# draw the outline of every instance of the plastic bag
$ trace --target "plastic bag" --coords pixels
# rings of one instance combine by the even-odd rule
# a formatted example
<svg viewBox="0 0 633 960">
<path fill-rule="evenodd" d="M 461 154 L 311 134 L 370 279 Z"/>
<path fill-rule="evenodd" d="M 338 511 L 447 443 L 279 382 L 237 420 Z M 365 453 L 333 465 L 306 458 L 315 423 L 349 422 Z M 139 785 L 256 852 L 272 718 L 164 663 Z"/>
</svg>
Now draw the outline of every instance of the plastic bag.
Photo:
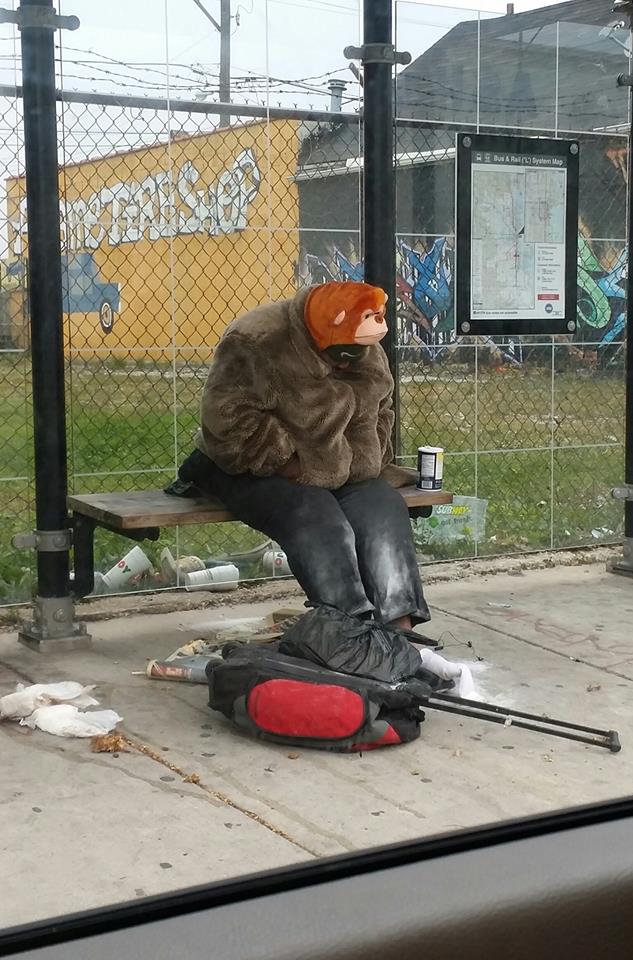
<svg viewBox="0 0 633 960">
<path fill-rule="evenodd" d="M 332 670 L 391 683 L 395 683 L 420 675 L 420 659 L 417 649 L 401 634 L 373 621 L 361 620 L 330 607 L 320 606 L 305 615 L 285 632 L 278 650 L 285 655 L 305 659 Z"/>
<path fill-rule="evenodd" d="M 36 684 L 26 687 L 22 684 L 18 684 L 15 693 L 0 698 L 0 719 L 18 719 L 30 716 L 39 707 L 51 704 L 71 703 L 77 707 L 97 706 L 99 701 L 90 695 L 95 686 L 85 686 L 75 681 L 63 681 L 58 683 L 44 684 Z"/>
<path fill-rule="evenodd" d="M 473 497 L 455 496 L 452 503 L 435 506 L 431 518 L 418 518 L 413 523 L 415 540 L 418 547 L 452 544 L 463 542 L 484 542 L 486 538 L 486 516 L 488 500 Z"/>
<path fill-rule="evenodd" d="M 44 732 L 61 737 L 87 737 L 100 736 L 111 732 L 122 719 L 114 710 L 106 710 L 82 713 L 72 704 L 57 704 L 37 708 L 31 715 L 20 720 L 20 724 L 33 729 L 37 728 Z"/>
</svg>

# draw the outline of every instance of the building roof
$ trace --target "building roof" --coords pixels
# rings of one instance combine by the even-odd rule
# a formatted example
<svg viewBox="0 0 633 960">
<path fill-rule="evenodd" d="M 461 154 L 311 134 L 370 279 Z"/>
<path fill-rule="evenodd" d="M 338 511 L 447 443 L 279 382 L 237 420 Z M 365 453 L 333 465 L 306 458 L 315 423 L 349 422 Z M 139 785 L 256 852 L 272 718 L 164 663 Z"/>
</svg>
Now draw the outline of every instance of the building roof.
<svg viewBox="0 0 633 960">
<path fill-rule="evenodd" d="M 503 125 L 575 130 L 592 130 L 602 126 L 612 126 L 626 119 L 627 95 L 616 83 L 617 74 L 628 71 L 627 55 L 628 29 L 608 28 L 619 20 L 612 12 L 612 0 L 569 0 L 562 3 L 523 13 L 459 23 L 399 74 L 397 84 L 397 116 L 460 122 L 479 122 L 485 125 Z"/>
<path fill-rule="evenodd" d="M 397 117 L 437 121 L 437 129 L 398 127 L 396 153 L 427 152 L 449 147 L 454 141 L 453 126 L 478 122 L 483 126 L 505 126 L 576 132 L 622 128 L 627 119 L 627 90 L 616 85 L 617 74 L 630 72 L 625 48 L 629 41 L 628 29 L 609 28 L 620 19 L 612 13 L 612 0 L 569 0 L 523 13 L 461 22 L 398 74 L 396 86 L 396 111 Z M 339 126 L 319 125 L 318 133 L 305 140 L 300 161 L 314 169 L 332 167 L 332 173 L 341 173 L 347 159 L 361 155 L 358 124 L 342 122 Z"/>
</svg>

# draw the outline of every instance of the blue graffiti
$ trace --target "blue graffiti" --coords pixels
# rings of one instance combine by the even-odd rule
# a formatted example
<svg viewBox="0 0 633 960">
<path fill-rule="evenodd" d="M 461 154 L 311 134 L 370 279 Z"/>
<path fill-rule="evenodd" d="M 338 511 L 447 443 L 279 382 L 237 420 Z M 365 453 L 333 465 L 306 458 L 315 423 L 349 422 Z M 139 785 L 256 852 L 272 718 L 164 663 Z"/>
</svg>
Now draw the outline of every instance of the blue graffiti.
<svg viewBox="0 0 633 960">
<path fill-rule="evenodd" d="M 611 344 L 623 333 L 626 322 L 625 304 L 628 284 L 627 248 L 623 248 L 610 271 L 605 268 L 587 239 L 580 233 L 578 240 L 578 316 L 580 335 L 584 337 L 591 331 L 596 331 L 592 338 L 599 344 Z"/>
<path fill-rule="evenodd" d="M 436 356 L 454 340 L 453 292 L 454 270 L 454 252 L 445 236 L 434 238 L 427 250 L 419 249 L 401 240 L 397 246 L 397 269 L 396 276 L 397 308 L 400 342 L 406 345 L 414 343 Z M 626 324 L 626 301 L 628 281 L 626 248 L 622 250 L 612 268 L 606 270 L 592 249 L 588 240 L 580 233 L 578 254 L 578 336 L 583 339 L 591 328 L 600 333 L 596 345 L 609 345 L 624 335 Z M 310 283 L 321 283 L 333 280 L 363 280 L 363 262 L 355 261 L 334 246 L 327 264 L 323 258 L 308 254 L 305 260 Z M 513 363 L 521 362 L 521 341 L 503 338 L 499 346 L 505 348 Z"/>
<path fill-rule="evenodd" d="M 628 274 L 627 261 L 628 251 L 623 249 L 612 270 L 597 280 L 597 284 L 610 301 L 625 301 L 627 293 Z M 620 305 L 612 302 L 611 309 L 617 311 L 612 321 L 612 325 L 605 333 L 602 338 L 602 343 L 609 343 L 615 341 L 624 330 L 626 323 L 626 310 L 618 310 Z"/>
<path fill-rule="evenodd" d="M 453 253 L 445 237 L 437 237 L 427 252 L 421 252 L 403 241 L 399 242 L 397 252 L 397 273 L 396 277 L 399 319 L 402 327 L 412 335 L 414 328 L 420 333 L 425 341 L 433 340 L 436 334 L 446 334 L 453 326 L 452 284 L 453 278 Z M 333 280 L 352 281 L 362 281 L 364 277 L 364 263 L 360 260 L 354 261 L 334 247 L 329 266 L 323 259 L 311 254 L 306 255 L 305 260 L 309 283 L 325 283 Z"/>
<path fill-rule="evenodd" d="M 439 237 L 433 243 L 429 251 L 422 254 L 402 241 L 399 245 L 399 250 L 403 267 L 403 280 L 411 286 L 413 301 L 420 312 L 430 321 L 437 321 L 444 317 L 448 321 L 448 325 L 452 327 L 452 306 L 453 302 L 452 285 L 452 254 L 445 237 Z"/>
<path fill-rule="evenodd" d="M 361 260 L 354 264 L 338 250 L 335 249 L 334 256 L 338 274 L 341 280 L 358 282 L 362 282 L 364 278 L 364 265 Z"/>
</svg>

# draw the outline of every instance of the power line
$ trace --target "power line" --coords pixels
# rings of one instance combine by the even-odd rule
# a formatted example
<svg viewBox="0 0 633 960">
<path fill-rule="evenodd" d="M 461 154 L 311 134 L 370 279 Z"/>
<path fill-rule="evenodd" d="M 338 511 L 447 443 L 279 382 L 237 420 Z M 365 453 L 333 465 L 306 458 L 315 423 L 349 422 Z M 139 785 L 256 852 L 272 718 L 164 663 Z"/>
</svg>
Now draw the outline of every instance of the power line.
<svg viewBox="0 0 633 960">
<path fill-rule="evenodd" d="M 220 65 L 218 61 L 195 64 L 173 63 L 168 64 L 161 61 L 123 61 L 98 52 L 64 45 L 63 50 L 75 53 L 85 53 L 90 54 L 100 59 L 92 60 L 83 60 L 76 59 L 68 62 L 78 66 L 93 64 L 98 64 L 103 61 L 132 70 L 142 67 L 163 77 L 168 77 L 187 81 L 191 78 L 158 67 L 172 67 L 177 66 L 195 73 L 205 73 L 207 66 L 211 67 Z M 260 79 L 263 85 L 284 85 L 297 86 L 313 80 L 325 79 L 347 71 L 348 67 L 343 67 L 333 70 L 325 71 L 319 74 L 290 79 L 277 78 L 246 68 L 241 68 L 244 72 L 244 76 L 238 75 L 232 79 L 237 83 L 244 83 L 252 78 Z M 122 76 L 126 79 L 133 79 L 132 74 L 119 74 L 113 71 L 113 75 Z M 9 55 L 0 55 L 0 59 L 14 59 Z M 105 68 L 98 66 L 99 72 L 106 72 Z M 139 82 L 147 86 L 149 82 L 144 80 Z M 322 92 L 309 87 L 310 92 Z M 186 89 L 193 88 L 193 84 Z"/>
<path fill-rule="evenodd" d="M 339 11 L 347 14 L 358 15 L 360 11 L 358 3 L 353 6 L 346 6 L 329 2 L 326 0 L 310 0 L 306 3 L 296 2 L 296 0 L 270 0 L 271 3 L 275 3 L 280 5 L 291 6 L 311 10 L 318 9 Z"/>
<path fill-rule="evenodd" d="M 238 93 L 264 93 L 268 91 L 279 94 L 296 94 L 311 93 L 321 96 L 327 96 L 329 91 L 325 86 L 313 86 L 291 79 L 258 77 L 252 75 L 233 78 L 233 85 Z M 134 75 L 95 66 L 92 68 L 106 77 L 96 77 L 89 74 L 65 73 L 66 78 L 93 82 L 97 84 L 106 82 L 111 77 L 116 86 L 150 90 L 158 90 L 162 88 L 162 82 L 139 79 Z M 172 89 L 210 93 L 219 93 L 219 83 L 182 77 L 188 83 L 172 84 Z M 68 66 L 84 67 L 83 61 L 68 61 Z M 0 63 L 0 71 L 12 71 L 9 65 L 5 66 Z M 347 96 L 347 100 L 357 100 L 358 96 Z"/>
</svg>

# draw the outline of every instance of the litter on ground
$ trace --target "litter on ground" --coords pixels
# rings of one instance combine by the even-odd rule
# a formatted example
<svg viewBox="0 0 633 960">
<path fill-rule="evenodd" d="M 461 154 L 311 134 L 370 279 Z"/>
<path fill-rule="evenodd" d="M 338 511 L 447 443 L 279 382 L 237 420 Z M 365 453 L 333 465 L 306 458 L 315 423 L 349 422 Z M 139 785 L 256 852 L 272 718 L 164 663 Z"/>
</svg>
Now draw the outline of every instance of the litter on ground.
<svg viewBox="0 0 633 960">
<path fill-rule="evenodd" d="M 110 733 L 122 719 L 114 710 L 83 712 L 71 704 L 57 704 L 37 708 L 31 715 L 20 720 L 20 724 L 35 729 L 57 736 L 87 738 Z"/>
<path fill-rule="evenodd" d="M 91 694 L 95 686 L 86 686 L 74 681 L 63 681 L 58 683 L 25 685 L 18 684 L 15 692 L 0 698 L 0 719 L 18 720 L 21 725 L 57 736 L 68 737 L 90 737 L 106 734 L 113 730 L 122 719 L 114 710 L 107 710 L 84 712 L 82 708 L 98 706 L 100 702 Z"/>
<path fill-rule="evenodd" d="M 71 703 L 78 707 L 98 706 L 98 701 L 90 695 L 95 686 L 85 686 L 75 681 L 64 681 L 59 683 L 45 684 L 34 684 L 26 687 L 22 684 L 18 684 L 14 693 L 6 695 L 0 698 L 0 719 L 19 719 L 30 716 L 34 710 L 40 707 L 52 704 Z"/>
</svg>

